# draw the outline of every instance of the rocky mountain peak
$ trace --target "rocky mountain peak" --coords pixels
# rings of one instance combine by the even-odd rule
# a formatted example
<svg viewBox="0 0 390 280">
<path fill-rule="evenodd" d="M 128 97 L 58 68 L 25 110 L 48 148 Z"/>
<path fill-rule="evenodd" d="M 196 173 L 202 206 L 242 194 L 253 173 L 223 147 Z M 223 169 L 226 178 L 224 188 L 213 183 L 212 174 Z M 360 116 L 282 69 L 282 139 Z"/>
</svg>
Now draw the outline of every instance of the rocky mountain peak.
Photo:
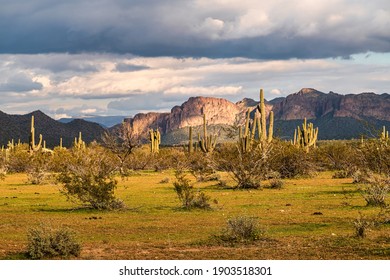
<svg viewBox="0 0 390 280">
<path fill-rule="evenodd" d="M 297 95 L 310 95 L 308 94 L 320 95 L 324 94 L 324 93 L 317 90 L 313 88 L 302 88 L 301 90 L 294 94 Z"/>
</svg>

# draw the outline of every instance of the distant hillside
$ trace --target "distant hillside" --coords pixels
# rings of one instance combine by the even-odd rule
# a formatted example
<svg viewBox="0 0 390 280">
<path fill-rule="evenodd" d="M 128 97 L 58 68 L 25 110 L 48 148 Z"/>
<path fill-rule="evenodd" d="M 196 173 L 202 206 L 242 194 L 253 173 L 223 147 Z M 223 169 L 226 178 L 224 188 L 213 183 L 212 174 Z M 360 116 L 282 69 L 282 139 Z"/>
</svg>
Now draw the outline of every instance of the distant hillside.
<svg viewBox="0 0 390 280">
<path fill-rule="evenodd" d="M 12 139 L 17 142 L 19 138 L 24 143 L 28 143 L 31 123 L 31 116 L 34 115 L 36 137 L 38 140 L 38 135 L 42 134 L 44 140 L 46 140 L 47 147 L 53 147 L 58 145 L 61 137 L 63 138 L 63 146 L 71 146 L 74 140 L 74 138 L 78 136 L 79 132 L 82 132 L 83 140 L 88 143 L 94 140 L 100 140 L 101 136 L 104 131 L 104 129 L 98 124 L 82 120 L 74 120 L 68 123 L 61 123 L 51 118 L 40 111 L 35 111 L 25 115 L 9 115 L 0 111 L 0 145 L 5 145 Z"/>
<path fill-rule="evenodd" d="M 90 122 L 94 122 L 99 124 L 104 127 L 109 128 L 121 123 L 126 117 L 122 116 L 85 116 L 87 117 L 77 118 L 62 118 L 57 121 L 64 123 L 68 123 L 76 119 L 82 119 Z"/>
</svg>

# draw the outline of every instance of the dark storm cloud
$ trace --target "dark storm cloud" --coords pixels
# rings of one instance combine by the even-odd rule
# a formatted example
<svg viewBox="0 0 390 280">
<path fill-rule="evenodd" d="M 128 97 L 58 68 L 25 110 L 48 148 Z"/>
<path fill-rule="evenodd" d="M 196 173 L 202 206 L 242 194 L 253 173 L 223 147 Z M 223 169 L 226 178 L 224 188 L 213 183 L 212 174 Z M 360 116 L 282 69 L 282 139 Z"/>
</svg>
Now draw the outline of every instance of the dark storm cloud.
<svg viewBox="0 0 390 280">
<path fill-rule="evenodd" d="M 150 69 L 150 67 L 142 65 L 137 65 L 125 63 L 117 63 L 116 66 L 115 70 L 119 72 L 128 72 L 139 71 L 143 70 Z"/>
<path fill-rule="evenodd" d="M 34 1 L 21 0 L 17 1 L 0 1 L 0 53 L 93 52 L 128 53 L 143 56 L 208 57 L 216 58 L 231 57 L 244 57 L 268 59 L 346 57 L 354 53 L 370 51 L 379 52 L 389 52 L 389 1 L 314 1 L 316 6 L 305 5 L 298 2 L 249 1 L 225 3 L 210 1 L 126 1 L 122 0 L 112 1 L 106 0 L 94 1 L 80 0 L 60 1 L 38 0 Z"/>
</svg>

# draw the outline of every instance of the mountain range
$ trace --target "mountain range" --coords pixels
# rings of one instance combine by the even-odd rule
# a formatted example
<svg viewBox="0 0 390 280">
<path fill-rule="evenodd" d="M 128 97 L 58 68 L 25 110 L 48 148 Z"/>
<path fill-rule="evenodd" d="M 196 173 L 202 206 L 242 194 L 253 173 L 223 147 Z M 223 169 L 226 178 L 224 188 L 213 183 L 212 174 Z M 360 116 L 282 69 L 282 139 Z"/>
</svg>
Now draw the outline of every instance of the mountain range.
<svg viewBox="0 0 390 280">
<path fill-rule="evenodd" d="M 79 119 L 74 120 L 68 123 L 62 123 L 51 118 L 39 110 L 23 115 L 10 115 L 0 111 L 0 147 L 7 145 L 8 141 L 14 139 L 15 142 L 21 141 L 23 143 L 28 143 L 31 126 L 31 117 L 34 116 L 35 137 L 37 142 L 40 133 L 46 142 L 47 147 L 51 147 L 58 146 L 60 142 L 60 138 L 62 138 L 64 146 L 71 146 L 74 140 L 74 138 L 79 136 L 79 132 L 81 132 L 83 140 L 89 143 L 90 142 L 96 139 L 100 139 L 104 129 L 99 124 Z"/>
<path fill-rule="evenodd" d="M 295 93 L 265 102 L 267 116 L 272 109 L 275 117 L 274 135 L 283 139 L 291 139 L 297 126 L 302 124 L 302 120 L 306 118 L 315 125 L 319 127 L 318 139 L 347 139 L 358 138 L 362 135 L 369 137 L 377 136 L 379 131 L 383 125 L 390 127 L 390 95 L 386 93 L 381 94 L 369 93 L 350 94 L 344 95 L 332 92 L 326 93 L 310 88 L 304 88 Z M 170 112 L 164 113 L 153 112 L 136 114 L 134 117 L 125 119 L 137 134 L 146 136 L 149 129 L 159 129 L 162 135 L 162 144 L 179 144 L 188 142 L 188 127 L 192 126 L 199 130 L 204 121 L 202 115 L 206 114 L 207 122 L 212 132 L 219 133 L 221 142 L 229 136 L 238 134 L 232 128 L 244 123 L 245 113 L 248 109 L 253 111 L 259 102 L 249 98 L 234 103 L 222 98 L 208 97 L 191 97 L 181 105 L 173 107 Z M 12 139 L 27 142 L 30 130 L 31 116 L 34 115 L 36 134 L 42 134 L 49 148 L 58 145 L 61 136 L 65 146 L 70 146 L 75 137 L 81 132 L 85 141 L 100 140 L 104 129 L 100 124 L 79 119 L 70 120 L 66 123 L 54 120 L 40 111 L 35 111 L 25 115 L 9 115 L 0 111 L 0 145 L 6 145 L 8 141 Z M 120 122 L 118 117 L 115 122 Z"/>
<path fill-rule="evenodd" d="M 283 139 L 291 139 L 297 126 L 302 124 L 303 119 L 306 118 L 315 125 L 319 127 L 319 139 L 347 139 L 358 138 L 363 135 L 370 137 L 376 136 L 383 125 L 390 127 L 390 95 L 386 93 L 382 94 L 369 93 L 351 94 L 343 95 L 332 92 L 326 93 L 310 88 L 302 88 L 301 90 L 286 97 L 281 97 L 265 102 L 267 117 L 271 109 L 274 113 L 275 119 L 274 131 L 275 135 Z M 206 114 L 207 123 L 220 133 L 226 131 L 226 127 L 244 124 L 245 112 L 249 109 L 253 111 L 259 102 L 249 98 L 244 99 L 236 103 L 221 98 L 207 97 L 191 97 L 180 106 L 173 107 L 170 113 L 141 113 L 127 120 L 138 134 L 145 134 L 150 128 L 159 129 L 163 136 L 162 143 L 169 144 L 185 142 L 188 136 L 187 126 L 198 127 L 203 124 L 202 114 Z"/>
</svg>

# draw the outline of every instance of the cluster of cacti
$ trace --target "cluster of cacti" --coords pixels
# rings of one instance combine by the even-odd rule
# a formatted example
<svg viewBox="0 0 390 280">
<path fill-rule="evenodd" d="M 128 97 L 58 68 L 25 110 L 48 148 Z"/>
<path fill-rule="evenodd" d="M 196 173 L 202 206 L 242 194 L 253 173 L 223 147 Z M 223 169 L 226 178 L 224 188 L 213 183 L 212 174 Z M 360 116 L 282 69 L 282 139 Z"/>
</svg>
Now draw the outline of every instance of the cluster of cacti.
<svg viewBox="0 0 390 280">
<path fill-rule="evenodd" d="M 35 144 L 35 133 L 34 120 L 34 116 L 32 116 L 31 121 L 31 127 L 29 141 L 29 148 L 30 152 L 36 152 L 40 150 L 41 149 L 42 141 L 42 137 L 41 133 L 39 136 L 39 140 L 38 144 Z"/>
<path fill-rule="evenodd" d="M 270 112 L 269 121 L 268 134 L 267 131 L 266 116 L 264 98 L 264 93 L 262 89 L 260 91 L 260 102 L 256 109 L 254 119 L 250 128 L 250 109 L 248 109 L 246 116 L 245 127 L 244 132 L 242 127 L 239 127 L 239 142 L 238 142 L 241 152 L 248 152 L 252 149 L 255 142 L 256 128 L 258 131 L 258 144 L 264 147 L 267 143 L 271 143 L 273 138 L 273 130 L 274 118 L 273 111 Z"/>
<path fill-rule="evenodd" d="M 82 138 L 82 134 L 83 133 L 79 132 L 79 138 L 75 137 L 74 142 L 74 148 L 77 148 L 75 149 L 80 150 L 85 149 L 86 145 Z M 62 144 L 62 137 L 60 140 L 61 146 Z"/>
<path fill-rule="evenodd" d="M 200 133 L 198 133 L 198 143 L 200 148 L 203 153 L 212 153 L 217 143 L 217 135 L 208 135 L 207 130 L 206 116 L 207 115 L 203 114 L 203 137 L 200 136 Z"/>
<path fill-rule="evenodd" d="M 151 153 L 157 153 L 159 152 L 159 148 L 161 140 L 161 136 L 159 130 L 157 129 L 154 131 L 152 128 L 149 132 L 150 147 Z"/>
<path fill-rule="evenodd" d="M 306 118 L 305 118 L 301 129 L 298 125 L 297 129 L 295 129 L 294 134 L 293 144 L 299 147 L 303 148 L 308 152 L 310 147 L 316 147 L 316 145 L 318 134 L 318 127 L 316 128 L 315 129 L 313 123 L 311 123 L 307 124 L 307 122 Z"/>
<path fill-rule="evenodd" d="M 387 131 L 385 126 L 383 126 L 383 128 L 382 132 L 380 136 L 380 140 L 386 143 L 389 141 L 389 132 Z"/>
</svg>

